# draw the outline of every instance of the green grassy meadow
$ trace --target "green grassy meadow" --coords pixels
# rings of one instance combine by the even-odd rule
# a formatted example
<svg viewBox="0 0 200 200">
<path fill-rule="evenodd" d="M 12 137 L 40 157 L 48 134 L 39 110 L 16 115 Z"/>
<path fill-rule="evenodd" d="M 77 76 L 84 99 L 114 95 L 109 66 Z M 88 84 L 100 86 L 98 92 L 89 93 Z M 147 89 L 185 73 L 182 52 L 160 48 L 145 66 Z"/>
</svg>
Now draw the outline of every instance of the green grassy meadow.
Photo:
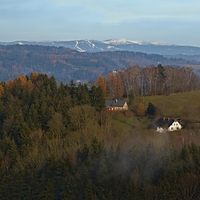
<svg viewBox="0 0 200 200">
<path fill-rule="evenodd" d="M 159 148 L 162 146 L 168 147 L 172 145 L 177 145 L 181 147 L 183 144 L 188 143 L 194 142 L 200 145 L 200 91 L 194 91 L 192 92 L 173 94 L 166 96 L 154 96 L 136 97 L 134 101 L 134 105 L 130 108 L 128 112 L 119 112 L 113 113 L 112 119 L 112 123 L 110 129 L 110 133 L 106 137 L 110 144 L 115 147 L 119 144 L 123 144 L 122 146 L 126 149 L 134 145 L 143 146 L 147 145 L 148 143 L 152 143 Z M 180 118 L 184 125 L 183 129 L 179 131 L 163 133 L 157 133 L 152 127 L 156 120 L 161 117 Z M 146 109 L 150 101 L 156 108 L 156 115 L 153 117 L 146 116 L 142 117 L 138 117 L 136 114 L 136 110 L 139 103 L 144 103 Z"/>
<path fill-rule="evenodd" d="M 195 121 L 199 121 L 200 123 L 200 91 L 194 91 L 192 92 L 191 92 L 171 94 L 167 96 L 151 96 L 139 97 L 135 99 L 135 105 L 134 103 L 135 108 L 138 104 L 138 103 L 143 102 L 147 108 L 149 102 L 150 102 L 157 108 L 156 117 L 167 117 L 178 118 L 178 117 L 184 120 Z"/>
</svg>

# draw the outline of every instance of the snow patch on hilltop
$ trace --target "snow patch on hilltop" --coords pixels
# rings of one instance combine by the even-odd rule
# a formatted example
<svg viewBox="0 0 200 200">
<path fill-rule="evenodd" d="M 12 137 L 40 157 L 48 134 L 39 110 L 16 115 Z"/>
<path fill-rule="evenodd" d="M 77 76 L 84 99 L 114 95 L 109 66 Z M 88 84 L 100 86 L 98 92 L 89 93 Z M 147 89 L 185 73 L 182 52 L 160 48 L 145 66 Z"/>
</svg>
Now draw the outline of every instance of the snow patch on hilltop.
<svg viewBox="0 0 200 200">
<path fill-rule="evenodd" d="M 104 43 L 106 44 L 117 45 L 121 45 L 132 44 L 143 45 L 147 43 L 148 42 L 140 41 L 131 40 L 121 39 L 111 39 L 109 40 L 105 40 Z"/>
<path fill-rule="evenodd" d="M 161 46 L 172 46 L 172 44 L 162 43 L 164 42 L 159 42 L 153 41 L 155 42 L 149 42 L 149 44 Z"/>
<path fill-rule="evenodd" d="M 151 42 L 141 41 L 131 40 L 127 40 L 123 38 L 121 39 L 113 39 L 105 40 L 104 42 L 105 44 L 114 45 L 123 45 L 130 44 L 145 45 L 152 45 L 165 46 L 163 45 L 171 46 L 171 45 L 161 42 Z"/>
</svg>

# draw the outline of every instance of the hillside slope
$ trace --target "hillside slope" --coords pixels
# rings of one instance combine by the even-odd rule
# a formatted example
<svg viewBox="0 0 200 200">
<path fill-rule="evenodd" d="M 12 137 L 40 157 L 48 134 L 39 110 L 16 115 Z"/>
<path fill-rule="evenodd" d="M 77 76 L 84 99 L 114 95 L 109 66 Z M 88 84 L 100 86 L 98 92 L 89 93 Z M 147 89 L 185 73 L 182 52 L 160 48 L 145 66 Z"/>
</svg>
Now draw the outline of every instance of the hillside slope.
<svg viewBox="0 0 200 200">
<path fill-rule="evenodd" d="M 1 74 L 0 81 L 5 81 L 11 78 L 15 78 L 21 74 L 27 75 L 34 71 L 41 73 L 45 73 L 49 75 L 54 75 L 58 81 L 68 82 L 73 79 L 76 80 L 85 80 L 96 79 L 99 74 L 106 75 L 113 70 L 117 70 L 129 67 L 129 66 L 138 65 L 142 67 L 145 67 L 149 65 L 153 65 L 157 66 L 158 62 L 162 63 L 164 65 L 169 65 L 177 67 L 182 66 L 198 64 L 197 62 L 184 60 L 183 59 L 167 58 L 163 56 L 154 54 L 149 54 L 125 51 L 111 51 L 95 53 L 81 53 L 77 51 L 61 47 L 53 47 L 33 45 L 5 45 L 0 47 L 0 70 Z"/>
<path fill-rule="evenodd" d="M 143 102 L 147 108 L 149 102 L 153 103 L 157 110 L 157 118 L 160 117 L 170 117 L 174 118 L 178 117 L 184 120 L 189 121 L 196 122 L 200 122 L 200 91 L 191 91 L 193 92 L 189 92 L 181 93 L 171 94 L 167 96 L 150 96 L 140 97 L 136 98 L 135 103 L 136 107 L 139 102 Z"/>
</svg>

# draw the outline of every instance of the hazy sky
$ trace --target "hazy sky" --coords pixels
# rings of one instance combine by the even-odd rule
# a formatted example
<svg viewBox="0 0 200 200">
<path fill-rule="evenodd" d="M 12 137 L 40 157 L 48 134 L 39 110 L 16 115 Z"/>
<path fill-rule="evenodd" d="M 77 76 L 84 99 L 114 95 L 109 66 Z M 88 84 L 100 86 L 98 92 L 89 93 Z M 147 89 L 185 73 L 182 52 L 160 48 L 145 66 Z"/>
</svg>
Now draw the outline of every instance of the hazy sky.
<svg viewBox="0 0 200 200">
<path fill-rule="evenodd" d="M 151 41 L 163 42 L 173 44 L 189 45 L 200 46 L 200 0 L 0 0 L 0 41 L 33 40 L 31 41 L 40 40 L 56 40 L 93 39 L 104 40 L 114 38 L 123 38 L 131 40 L 135 40 L 153 42 Z"/>
</svg>

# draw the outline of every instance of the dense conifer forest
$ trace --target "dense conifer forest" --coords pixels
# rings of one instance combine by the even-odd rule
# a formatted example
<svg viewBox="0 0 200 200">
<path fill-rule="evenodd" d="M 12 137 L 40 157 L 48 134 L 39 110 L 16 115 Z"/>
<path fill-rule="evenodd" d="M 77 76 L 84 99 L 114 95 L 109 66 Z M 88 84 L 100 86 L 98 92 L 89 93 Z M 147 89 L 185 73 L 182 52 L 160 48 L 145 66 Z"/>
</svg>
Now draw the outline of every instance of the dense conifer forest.
<svg viewBox="0 0 200 200">
<path fill-rule="evenodd" d="M 53 199 L 63 200 L 82 199 L 119 200 L 132 199 L 142 200 L 169 199 L 200 199 L 200 147 L 195 141 L 176 144 L 168 133 L 160 135 L 150 128 L 151 120 L 155 114 L 154 105 L 150 102 L 147 111 L 144 107 L 138 111 L 132 106 L 137 94 L 133 89 L 127 94 L 119 93 L 105 93 L 103 80 L 101 76 L 95 85 L 75 84 L 72 80 L 68 85 L 61 82 L 58 86 L 55 78 L 34 72 L 29 76 L 20 76 L 15 79 L 0 83 L 0 199 Z M 129 111 L 110 113 L 105 111 L 105 98 L 116 96 L 126 96 L 130 107 Z M 145 91 L 154 94 L 156 90 L 160 93 L 166 88 L 171 92 L 176 92 L 167 86 L 166 77 L 161 68 L 159 79 L 162 87 L 153 87 Z M 177 92 L 184 92 L 197 89 L 197 80 L 191 90 L 192 85 L 186 85 L 185 90 Z M 178 131 L 175 135 L 179 137 L 182 131 Z M 190 70 L 188 74 L 196 78 Z M 192 133 L 188 128 L 185 133 Z M 139 88 L 138 97 L 142 94 Z M 120 84 L 116 84 L 119 90 Z M 195 135 L 198 139 L 198 131 Z"/>
</svg>

